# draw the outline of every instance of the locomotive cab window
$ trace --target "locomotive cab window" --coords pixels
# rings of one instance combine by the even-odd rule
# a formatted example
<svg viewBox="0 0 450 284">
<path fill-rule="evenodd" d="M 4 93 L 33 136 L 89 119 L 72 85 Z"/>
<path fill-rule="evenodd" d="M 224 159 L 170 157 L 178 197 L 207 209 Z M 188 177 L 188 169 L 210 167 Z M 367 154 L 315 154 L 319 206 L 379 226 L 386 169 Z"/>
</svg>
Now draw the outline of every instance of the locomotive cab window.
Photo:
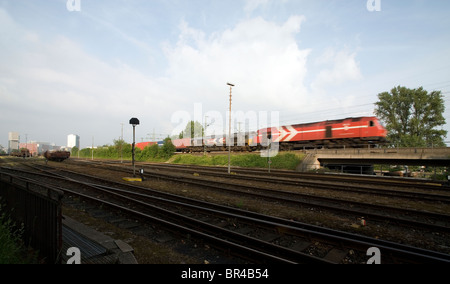
<svg viewBox="0 0 450 284">
<path fill-rule="evenodd" d="M 374 127 L 375 125 L 374 121 L 370 121 L 369 123 L 369 127 Z"/>
</svg>

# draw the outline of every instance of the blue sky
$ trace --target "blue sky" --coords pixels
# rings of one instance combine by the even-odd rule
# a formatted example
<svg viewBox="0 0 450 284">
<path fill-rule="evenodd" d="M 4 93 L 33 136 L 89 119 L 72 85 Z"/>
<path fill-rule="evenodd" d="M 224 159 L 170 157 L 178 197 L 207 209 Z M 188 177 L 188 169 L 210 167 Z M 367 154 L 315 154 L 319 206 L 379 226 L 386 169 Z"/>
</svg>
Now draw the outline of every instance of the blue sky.
<svg viewBox="0 0 450 284">
<path fill-rule="evenodd" d="M 277 111 L 282 125 L 373 114 L 377 94 L 399 85 L 414 88 L 422 86 L 428 91 L 439 90 L 445 95 L 446 119 L 450 124 L 450 2 L 443 0 L 379 0 L 381 11 L 368 11 L 366 0 L 172 0 L 121 1 L 117 0 L 79 0 L 81 11 L 68 11 L 67 0 L 0 0 L 0 145 L 7 146 L 8 131 L 20 132 L 23 141 L 26 133 L 29 140 L 47 141 L 66 146 L 67 134 L 80 134 L 82 147 L 90 146 L 93 136 L 97 145 L 110 144 L 121 135 L 121 123 L 124 123 L 124 139 L 131 142 L 132 127 L 127 124 L 131 117 L 138 117 L 142 123 L 136 130 L 137 141 L 148 140 L 152 135 L 165 136 L 177 133 L 187 114 L 193 119 L 222 114 L 224 123 L 216 121 L 218 130 L 225 125 L 229 91 L 227 82 L 234 83 L 232 110 L 246 112 Z M 444 128 L 450 131 L 449 123 Z"/>
</svg>

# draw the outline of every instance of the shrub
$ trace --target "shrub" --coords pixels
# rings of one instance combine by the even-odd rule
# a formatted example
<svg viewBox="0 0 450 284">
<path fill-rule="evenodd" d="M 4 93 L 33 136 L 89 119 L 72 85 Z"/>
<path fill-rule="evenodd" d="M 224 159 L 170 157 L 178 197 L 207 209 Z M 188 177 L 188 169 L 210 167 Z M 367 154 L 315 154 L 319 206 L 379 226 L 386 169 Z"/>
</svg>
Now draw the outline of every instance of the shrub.
<svg viewBox="0 0 450 284">
<path fill-rule="evenodd" d="M 37 254 L 29 251 L 25 247 L 22 240 L 23 226 L 22 226 L 17 229 L 17 227 L 6 214 L 7 213 L 2 213 L 0 206 L 0 264 L 22 264 L 37 263 Z"/>
<path fill-rule="evenodd" d="M 176 164 L 207 165 L 205 166 L 224 166 L 228 165 L 228 155 L 201 156 L 185 155 L 179 155 L 174 158 L 172 162 Z M 231 166 L 245 167 L 268 168 L 268 158 L 261 157 L 259 154 L 245 154 L 241 155 L 231 155 Z M 271 158 L 272 161 L 271 168 L 280 169 L 295 170 L 298 165 L 303 159 L 303 155 L 300 155 L 292 153 L 281 153 L 276 156 Z"/>
</svg>

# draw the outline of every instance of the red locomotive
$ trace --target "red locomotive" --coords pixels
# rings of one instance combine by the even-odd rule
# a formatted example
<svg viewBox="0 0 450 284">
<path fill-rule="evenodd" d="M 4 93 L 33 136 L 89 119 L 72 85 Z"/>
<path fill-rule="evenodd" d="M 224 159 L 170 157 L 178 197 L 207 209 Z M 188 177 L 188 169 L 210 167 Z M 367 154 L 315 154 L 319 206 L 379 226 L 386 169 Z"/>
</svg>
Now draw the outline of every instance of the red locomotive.
<svg viewBox="0 0 450 284">
<path fill-rule="evenodd" d="M 387 131 L 376 117 L 360 117 L 356 118 L 351 118 L 303 124 L 292 125 L 262 129 L 258 131 L 257 143 L 260 144 L 264 142 L 267 137 L 271 137 L 272 141 L 280 143 L 280 150 L 286 150 L 300 149 L 306 146 L 310 146 L 321 145 L 325 146 L 346 145 L 353 147 L 361 147 L 367 145 L 373 145 L 386 142 Z"/>
</svg>

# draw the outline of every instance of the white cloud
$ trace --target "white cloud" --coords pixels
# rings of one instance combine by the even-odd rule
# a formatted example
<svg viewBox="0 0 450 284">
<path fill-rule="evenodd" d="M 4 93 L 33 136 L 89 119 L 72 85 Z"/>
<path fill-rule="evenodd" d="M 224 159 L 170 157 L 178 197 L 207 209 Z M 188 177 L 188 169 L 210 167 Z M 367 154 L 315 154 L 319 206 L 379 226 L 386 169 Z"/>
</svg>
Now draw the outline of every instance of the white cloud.
<svg viewBox="0 0 450 284">
<path fill-rule="evenodd" d="M 250 14 L 256 10 L 261 8 L 265 9 L 266 8 L 271 4 L 283 4 L 289 1 L 287 0 L 246 0 L 245 2 L 244 11 L 249 14 Z"/>
<path fill-rule="evenodd" d="M 252 12 L 261 6 L 264 6 L 268 4 L 270 0 L 246 0 L 246 3 L 244 7 L 244 11 L 248 12 Z"/>
<path fill-rule="evenodd" d="M 362 75 L 360 69 L 359 62 L 356 61 L 356 53 L 350 53 L 346 50 L 336 51 L 333 49 L 329 48 L 321 55 L 315 63 L 319 66 L 324 66 L 325 69 L 321 70 L 311 85 L 313 92 L 321 93 L 328 87 L 333 87 L 349 81 L 353 81 L 362 79 Z"/>
<path fill-rule="evenodd" d="M 292 16 L 283 23 L 271 22 L 260 17 L 243 20 L 231 28 L 210 34 L 194 28 L 184 21 L 179 24 L 179 36 L 177 42 L 162 44 L 168 65 L 161 70 L 158 77 L 151 77 L 122 62 L 105 62 L 86 52 L 82 45 L 70 38 L 59 35 L 45 40 L 40 34 L 21 28 L 0 8 L 0 23 L 9 29 L 0 28 L 0 62 L 0 91 L 2 102 L 0 118 L 35 129 L 50 121 L 55 123 L 51 131 L 46 129 L 47 133 L 72 133 L 81 130 L 86 132 L 77 134 L 103 136 L 104 140 L 96 139 L 100 143 L 109 143 L 120 134 L 120 123 L 134 116 L 142 119 L 141 132 L 150 133 L 154 126 L 168 133 L 174 126 L 170 121 L 171 115 L 178 111 L 193 111 L 195 103 L 203 103 L 203 112 L 217 111 L 225 116 L 228 105 L 228 82 L 234 82 L 233 111 L 288 110 L 299 112 L 309 103 L 318 99 L 315 93 L 327 87 L 361 77 L 355 53 L 329 50 L 317 64 L 322 69 L 310 87 L 305 81 L 309 57 L 312 50 L 298 46 L 298 38 L 305 18 L 301 16 Z M 255 8 L 269 1 L 250 1 Z M 11 118 L 16 111 L 20 111 L 20 117 Z M 3 133 L 14 130 L 2 128 Z"/>
<path fill-rule="evenodd" d="M 311 57 L 312 48 L 301 48 L 298 44 L 302 24 L 306 19 L 302 16 L 292 16 L 283 23 L 275 23 L 259 17 L 242 21 L 232 28 L 209 35 L 191 27 L 185 22 L 180 23 L 180 34 L 178 42 L 171 46 L 167 46 L 165 51 L 169 62 L 168 75 L 170 82 L 178 82 L 177 91 L 182 91 L 188 95 L 182 98 L 191 111 L 193 103 L 202 102 L 214 110 L 225 112 L 228 102 L 226 82 L 231 82 L 237 85 L 233 90 L 233 109 L 244 110 L 279 110 L 299 113 L 319 110 L 330 103 L 337 107 L 348 105 L 348 100 L 341 94 L 336 92 L 336 86 L 345 86 L 362 78 L 356 52 L 351 52 L 346 49 L 340 50 L 335 47 L 330 47 L 316 59 Z M 314 74 L 308 68 L 312 64 Z"/>
<path fill-rule="evenodd" d="M 251 105 L 255 107 L 278 108 L 286 107 L 285 101 L 294 99 L 306 95 L 306 90 L 302 83 L 306 73 L 306 60 L 310 51 L 306 49 L 300 49 L 295 38 L 300 30 L 301 24 L 305 19 L 300 16 L 292 16 L 283 24 L 278 24 L 259 18 L 250 19 L 238 23 L 234 28 L 207 36 L 200 31 L 189 27 L 184 21 L 180 26 L 180 36 L 177 45 L 166 47 L 166 55 L 169 61 L 169 76 L 173 82 L 181 82 L 186 88 L 193 87 L 189 99 L 198 102 L 217 102 L 215 108 L 227 101 L 219 96 L 224 95 L 225 85 L 228 80 L 236 85 L 235 92 L 239 94 L 236 98 L 236 102 L 242 105 Z"/>
<path fill-rule="evenodd" d="M 42 39 L 37 35 L 20 27 L 0 8 L 1 21 L 8 29 L 0 28 L 1 37 L 0 42 L 0 82 L 1 86 L 0 91 L 1 104 L 0 117 L 4 123 L 1 129 L 3 133 L 17 129 L 28 132 L 35 139 L 60 139 L 65 142 L 65 132 L 83 131 L 105 137 L 97 143 L 108 143 L 119 136 L 111 134 L 119 123 L 134 115 L 146 116 L 150 122 L 168 111 L 170 106 L 162 103 L 158 80 L 152 79 L 124 64 L 104 62 L 87 53 L 79 44 L 64 36 L 58 36 L 48 39 Z M 60 133 L 57 138 L 54 133 Z"/>
</svg>

